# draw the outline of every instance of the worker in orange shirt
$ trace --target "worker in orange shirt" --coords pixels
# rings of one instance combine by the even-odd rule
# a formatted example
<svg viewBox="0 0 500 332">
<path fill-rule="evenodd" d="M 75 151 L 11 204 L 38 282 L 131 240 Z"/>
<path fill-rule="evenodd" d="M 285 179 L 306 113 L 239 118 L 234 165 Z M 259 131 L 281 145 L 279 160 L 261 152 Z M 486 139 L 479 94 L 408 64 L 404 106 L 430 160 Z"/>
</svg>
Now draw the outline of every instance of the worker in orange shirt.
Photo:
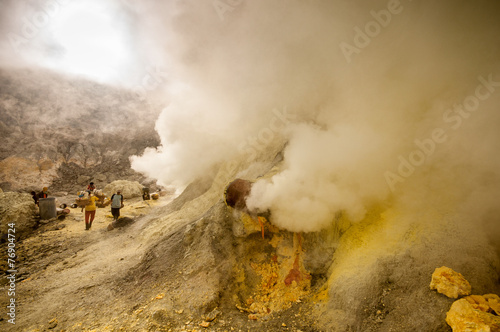
<svg viewBox="0 0 500 332">
<path fill-rule="evenodd" d="M 41 191 L 38 195 L 39 200 L 41 198 L 47 198 L 48 196 L 48 187 L 43 187 L 42 191 Z"/>
</svg>

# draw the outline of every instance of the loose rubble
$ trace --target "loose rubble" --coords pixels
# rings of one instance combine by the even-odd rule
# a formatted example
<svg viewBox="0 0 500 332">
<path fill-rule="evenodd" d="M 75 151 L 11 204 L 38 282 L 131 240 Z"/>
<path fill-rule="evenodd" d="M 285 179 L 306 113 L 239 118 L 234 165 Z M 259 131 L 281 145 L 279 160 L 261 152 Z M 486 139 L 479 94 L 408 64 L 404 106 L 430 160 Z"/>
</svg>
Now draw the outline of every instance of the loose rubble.
<svg viewBox="0 0 500 332">
<path fill-rule="evenodd" d="M 435 270 L 432 276 L 430 287 L 451 298 L 456 298 L 460 296 L 469 295 L 458 300 L 453 303 L 446 316 L 446 321 L 454 332 L 474 332 L 487 331 L 496 332 L 500 331 L 500 298 L 497 294 L 474 295 L 470 295 L 471 290 L 471 286 L 467 280 L 459 273 L 447 267 L 444 266 Z"/>
</svg>

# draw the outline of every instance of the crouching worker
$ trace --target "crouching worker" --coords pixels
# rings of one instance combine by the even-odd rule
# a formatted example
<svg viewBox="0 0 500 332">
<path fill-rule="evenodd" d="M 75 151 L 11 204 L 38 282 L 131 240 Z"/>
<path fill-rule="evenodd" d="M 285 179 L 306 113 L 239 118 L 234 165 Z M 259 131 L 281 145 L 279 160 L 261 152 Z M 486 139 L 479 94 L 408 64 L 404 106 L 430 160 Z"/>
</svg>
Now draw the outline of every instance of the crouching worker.
<svg viewBox="0 0 500 332">
<path fill-rule="evenodd" d="M 39 204 L 39 198 L 35 191 L 31 191 L 31 194 L 35 204 L 37 207 Z"/>
<path fill-rule="evenodd" d="M 41 198 L 47 198 L 48 196 L 48 187 L 43 187 L 42 191 L 41 191 L 38 195 L 39 200 Z"/>
<path fill-rule="evenodd" d="M 117 220 L 120 216 L 120 209 L 124 206 L 123 201 L 123 195 L 121 195 L 121 191 L 119 190 L 118 189 L 117 193 L 112 195 L 111 200 L 111 212 L 113 216 L 113 220 Z"/>
<path fill-rule="evenodd" d="M 86 226 L 85 230 L 89 230 L 91 228 L 93 220 L 94 220 L 96 211 L 96 206 L 95 202 L 99 200 L 99 198 L 92 194 L 91 193 L 87 204 L 85 207 L 85 226 Z"/>
</svg>

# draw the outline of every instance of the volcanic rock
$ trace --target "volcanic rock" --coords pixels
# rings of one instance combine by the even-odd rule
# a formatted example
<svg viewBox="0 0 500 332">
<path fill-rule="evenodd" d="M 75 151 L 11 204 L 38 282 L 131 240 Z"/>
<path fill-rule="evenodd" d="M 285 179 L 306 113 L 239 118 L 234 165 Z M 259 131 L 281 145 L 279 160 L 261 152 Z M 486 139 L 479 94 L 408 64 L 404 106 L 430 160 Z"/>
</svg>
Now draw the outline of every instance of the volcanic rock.
<svg viewBox="0 0 500 332">
<path fill-rule="evenodd" d="M 118 190 L 120 190 L 125 199 L 128 199 L 142 196 L 142 190 L 143 186 L 137 181 L 117 180 L 109 184 L 104 187 L 103 191 L 109 198 L 113 194 Z"/>
<path fill-rule="evenodd" d="M 467 280 L 460 274 L 447 267 L 444 266 L 436 269 L 432 275 L 432 279 L 430 285 L 430 289 L 436 289 L 440 293 L 445 295 L 451 298 L 457 298 L 460 296 L 469 295 L 471 291 L 471 286 Z"/>
<path fill-rule="evenodd" d="M 446 316 L 446 321 L 455 332 L 476 331 L 500 331 L 500 317 L 489 312 L 489 308 L 485 301 L 483 296 L 480 304 L 475 301 L 480 298 L 478 296 L 474 296 L 461 299 L 454 302 Z"/>
<path fill-rule="evenodd" d="M 30 233 L 37 224 L 34 218 L 37 208 L 30 194 L 13 192 L 0 192 L 0 233 L 2 234 L 2 238 L 6 236 L 7 232 L 8 224 L 14 224 L 16 238 L 22 237 Z"/>
</svg>

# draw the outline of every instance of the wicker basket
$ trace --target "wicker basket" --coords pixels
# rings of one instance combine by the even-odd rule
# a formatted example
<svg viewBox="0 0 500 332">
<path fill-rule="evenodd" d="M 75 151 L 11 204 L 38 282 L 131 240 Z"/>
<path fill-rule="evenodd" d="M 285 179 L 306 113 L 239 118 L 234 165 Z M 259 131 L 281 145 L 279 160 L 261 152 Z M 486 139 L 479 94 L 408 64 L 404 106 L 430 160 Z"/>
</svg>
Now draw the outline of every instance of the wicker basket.
<svg viewBox="0 0 500 332">
<path fill-rule="evenodd" d="M 88 198 L 77 198 L 75 201 L 78 207 L 83 208 L 90 203 Z"/>
</svg>

